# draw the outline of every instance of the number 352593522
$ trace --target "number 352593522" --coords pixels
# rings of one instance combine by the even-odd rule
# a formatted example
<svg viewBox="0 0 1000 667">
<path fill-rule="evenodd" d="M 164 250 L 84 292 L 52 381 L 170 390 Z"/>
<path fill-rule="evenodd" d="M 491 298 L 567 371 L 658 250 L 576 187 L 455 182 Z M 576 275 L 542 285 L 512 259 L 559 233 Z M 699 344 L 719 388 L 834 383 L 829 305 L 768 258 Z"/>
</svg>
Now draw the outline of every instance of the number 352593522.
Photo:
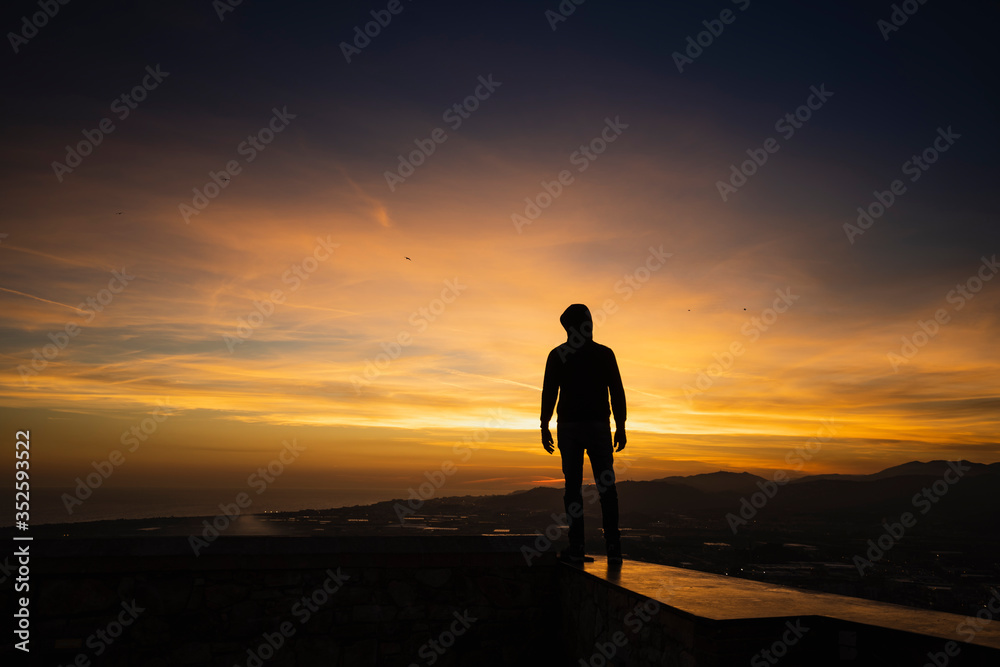
<svg viewBox="0 0 1000 667">
<path fill-rule="evenodd" d="M 29 516 L 29 493 L 30 483 L 29 479 L 30 441 L 30 431 L 17 431 L 15 474 L 16 486 L 15 503 L 16 521 L 27 521 Z"/>
</svg>

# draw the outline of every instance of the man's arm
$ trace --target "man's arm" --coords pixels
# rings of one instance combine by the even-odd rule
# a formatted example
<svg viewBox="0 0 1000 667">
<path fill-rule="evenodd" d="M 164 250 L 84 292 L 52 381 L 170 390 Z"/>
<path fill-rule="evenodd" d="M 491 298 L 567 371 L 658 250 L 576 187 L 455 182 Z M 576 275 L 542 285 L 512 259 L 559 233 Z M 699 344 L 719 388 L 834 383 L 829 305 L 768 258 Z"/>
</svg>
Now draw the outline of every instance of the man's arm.
<svg viewBox="0 0 1000 667">
<path fill-rule="evenodd" d="M 626 445 L 625 424 L 627 415 L 626 402 L 623 384 L 615 356 L 612 350 L 610 354 L 610 363 L 608 384 L 611 406 L 616 426 L 614 441 L 618 446 L 616 451 L 621 451 Z"/>
<path fill-rule="evenodd" d="M 611 352 L 608 384 L 611 406 L 615 422 L 617 428 L 624 428 L 627 414 L 626 406 L 626 402 L 623 384 L 617 362 L 613 352 Z"/>
<path fill-rule="evenodd" d="M 540 422 L 542 427 L 547 427 L 553 413 L 556 403 L 559 389 L 558 362 L 556 355 L 550 353 L 547 359 L 545 367 L 542 391 Z"/>
<path fill-rule="evenodd" d="M 555 407 L 559 390 L 558 363 L 554 354 L 550 353 L 547 359 L 545 367 L 542 392 L 540 422 L 542 443 L 545 450 L 551 454 L 554 450 L 552 437 L 548 426 Z"/>
</svg>

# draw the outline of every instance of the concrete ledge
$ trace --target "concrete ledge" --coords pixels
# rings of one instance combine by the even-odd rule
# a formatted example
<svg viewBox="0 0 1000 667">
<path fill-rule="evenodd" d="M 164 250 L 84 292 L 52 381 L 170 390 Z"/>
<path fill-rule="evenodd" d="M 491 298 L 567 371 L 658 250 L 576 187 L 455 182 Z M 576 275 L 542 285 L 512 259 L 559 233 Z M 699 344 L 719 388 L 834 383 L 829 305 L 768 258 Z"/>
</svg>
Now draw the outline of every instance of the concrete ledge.
<svg viewBox="0 0 1000 667">
<path fill-rule="evenodd" d="M 961 631 L 967 617 L 675 568 L 627 560 L 621 567 L 609 567 L 605 559 L 597 558 L 594 563 L 561 567 L 559 585 L 562 607 L 576 617 L 564 620 L 564 634 L 572 646 L 575 658 L 587 664 L 600 664 L 593 656 L 610 652 L 608 641 L 623 664 L 654 664 L 696 666 L 748 664 L 769 665 L 789 656 L 782 664 L 855 665 L 923 664 L 938 653 L 950 665 L 1000 665 L 1000 623 L 988 623 L 968 641 L 970 633 Z"/>
<path fill-rule="evenodd" d="M 477 620 L 433 659 L 435 666 L 541 664 L 557 666 L 667 665 L 685 667 L 832 665 L 1000 665 L 1000 623 L 988 623 L 969 640 L 959 616 L 632 561 L 610 568 L 604 559 L 576 567 L 557 562 L 551 551 L 526 562 L 520 548 L 533 545 L 534 537 L 433 535 L 388 537 L 219 537 L 195 556 L 185 536 L 102 539 L 38 539 L 31 543 L 33 654 L 47 664 L 67 665 L 97 658 L 92 637 L 120 617 L 125 603 L 144 609 L 99 657 L 103 665 L 195 665 L 253 666 L 267 636 L 286 624 L 293 630 L 272 657 L 260 662 L 267 667 L 319 665 L 429 665 L 428 643 L 441 637 L 464 612 Z M 314 600 L 315 611 L 301 615 L 303 600 Z M 333 591 L 330 578 L 340 573 L 346 580 Z M 0 589 L 13 595 L 11 578 Z"/>
</svg>

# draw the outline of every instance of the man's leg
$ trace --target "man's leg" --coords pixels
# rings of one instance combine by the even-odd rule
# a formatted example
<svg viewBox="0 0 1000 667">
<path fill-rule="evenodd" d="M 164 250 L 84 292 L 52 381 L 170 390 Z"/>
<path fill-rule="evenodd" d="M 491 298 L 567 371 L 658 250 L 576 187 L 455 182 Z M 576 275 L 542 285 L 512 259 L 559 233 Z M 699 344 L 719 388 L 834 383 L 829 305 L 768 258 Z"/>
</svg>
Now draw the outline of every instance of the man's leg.
<svg viewBox="0 0 1000 667">
<path fill-rule="evenodd" d="M 588 440 L 588 455 L 601 502 L 604 538 L 608 545 L 620 545 L 619 514 L 619 507 L 615 475 L 613 467 L 613 444 L 610 426 L 604 425 L 602 429 L 598 427 Z"/>
<path fill-rule="evenodd" d="M 584 445 L 580 440 L 577 430 L 571 424 L 557 426 L 557 442 L 561 455 L 563 472 L 565 480 L 564 504 L 569 530 L 570 549 L 579 548 L 582 554 L 584 542 L 584 525 L 582 507 L 582 476 Z"/>
</svg>

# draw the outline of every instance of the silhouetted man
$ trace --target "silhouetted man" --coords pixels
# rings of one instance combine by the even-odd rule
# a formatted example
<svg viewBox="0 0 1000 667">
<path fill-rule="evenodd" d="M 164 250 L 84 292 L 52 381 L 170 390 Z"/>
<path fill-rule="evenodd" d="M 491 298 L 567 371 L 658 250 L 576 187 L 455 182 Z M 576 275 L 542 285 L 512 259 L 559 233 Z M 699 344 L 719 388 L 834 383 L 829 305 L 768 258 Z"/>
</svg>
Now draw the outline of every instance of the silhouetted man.
<svg viewBox="0 0 1000 667">
<path fill-rule="evenodd" d="M 566 329 L 568 340 L 550 352 L 546 361 L 541 402 L 541 435 L 543 447 L 551 454 L 554 450 L 549 424 L 558 396 L 557 421 L 557 434 L 565 483 L 564 504 L 568 519 L 570 547 L 563 557 L 576 562 L 585 561 L 582 486 L 583 451 L 587 451 L 602 506 L 603 528 L 609 562 L 621 564 L 618 499 L 613 466 L 613 449 L 609 418 L 613 409 L 616 428 L 613 441 L 619 452 L 625 447 L 626 404 L 623 386 L 616 359 L 612 350 L 593 341 L 593 321 L 589 310 L 584 304 L 572 304 L 560 317 L 561 324 Z"/>
</svg>

